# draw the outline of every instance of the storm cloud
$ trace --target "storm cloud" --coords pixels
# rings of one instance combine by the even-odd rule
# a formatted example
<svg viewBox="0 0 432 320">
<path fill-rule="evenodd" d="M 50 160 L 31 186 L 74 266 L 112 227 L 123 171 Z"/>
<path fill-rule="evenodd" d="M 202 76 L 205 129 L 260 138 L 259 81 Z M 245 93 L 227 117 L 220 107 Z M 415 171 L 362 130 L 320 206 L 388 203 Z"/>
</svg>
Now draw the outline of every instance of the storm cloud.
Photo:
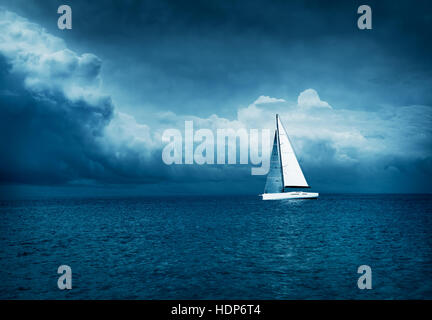
<svg viewBox="0 0 432 320">
<path fill-rule="evenodd" d="M 0 10 L 0 177 L 2 184 L 21 183 L 39 185 L 86 184 L 156 184 L 160 182 L 174 182 L 179 186 L 199 182 L 194 191 L 199 192 L 203 183 L 220 182 L 219 187 L 235 193 L 238 185 L 248 185 L 252 194 L 260 191 L 264 177 L 250 177 L 250 169 L 246 166 L 208 166 L 204 165 L 168 166 L 162 162 L 161 155 L 163 144 L 161 138 L 164 129 L 171 128 L 183 130 L 184 120 L 193 120 L 195 128 L 274 129 L 274 114 L 280 114 L 311 185 L 322 191 L 373 192 L 432 192 L 432 185 L 428 178 L 432 173 L 432 108 L 427 105 L 383 105 L 362 109 L 336 103 L 314 88 L 306 87 L 294 94 L 276 97 L 261 91 L 253 98 L 238 105 L 234 117 L 222 116 L 215 110 L 207 110 L 208 116 L 200 116 L 160 107 L 160 111 L 150 110 L 146 113 L 148 121 L 113 102 L 119 100 L 110 92 L 105 92 L 102 59 L 91 53 L 78 53 L 67 46 L 64 40 L 47 32 L 39 25 L 6 10 Z M 129 83 L 120 83 L 126 88 Z"/>
<path fill-rule="evenodd" d="M 106 139 L 106 127 L 111 123 L 119 122 L 110 96 L 103 94 L 100 89 L 100 78 L 101 60 L 94 55 L 87 53 L 80 55 L 68 49 L 63 40 L 49 34 L 39 26 L 10 12 L 2 10 L 0 14 L 0 68 L 1 72 L 0 79 L 1 89 L 0 93 L 1 153 L 0 177 L 3 182 L 37 183 L 41 184 L 64 183 L 77 180 L 126 181 L 139 175 L 142 181 L 152 180 L 158 176 L 150 171 L 144 179 L 138 170 L 133 176 L 124 166 L 136 167 L 136 162 L 140 162 L 140 157 L 129 148 L 127 158 L 117 162 L 116 156 L 120 151 L 114 149 Z"/>
</svg>

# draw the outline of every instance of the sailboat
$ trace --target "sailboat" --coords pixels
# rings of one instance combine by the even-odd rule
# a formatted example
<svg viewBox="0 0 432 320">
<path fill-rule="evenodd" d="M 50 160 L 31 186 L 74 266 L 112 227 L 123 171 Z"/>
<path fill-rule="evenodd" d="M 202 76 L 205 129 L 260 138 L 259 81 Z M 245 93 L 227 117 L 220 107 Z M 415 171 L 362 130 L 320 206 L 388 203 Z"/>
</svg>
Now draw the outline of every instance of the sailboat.
<svg viewBox="0 0 432 320">
<path fill-rule="evenodd" d="M 280 119 L 279 115 L 276 115 L 276 127 L 270 161 L 270 169 L 267 178 L 264 193 L 261 195 L 263 200 L 297 199 L 314 199 L 318 198 L 319 194 L 310 192 L 294 191 L 289 192 L 288 190 L 303 188 L 310 188 L 305 178 L 285 129 Z"/>
</svg>

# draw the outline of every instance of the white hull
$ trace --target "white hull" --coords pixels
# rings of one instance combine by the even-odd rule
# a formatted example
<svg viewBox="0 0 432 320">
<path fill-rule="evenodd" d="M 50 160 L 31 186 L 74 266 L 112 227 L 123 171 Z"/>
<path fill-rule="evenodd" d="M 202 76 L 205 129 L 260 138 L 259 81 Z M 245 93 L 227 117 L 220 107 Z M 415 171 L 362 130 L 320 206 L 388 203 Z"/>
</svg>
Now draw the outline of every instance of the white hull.
<svg viewBox="0 0 432 320">
<path fill-rule="evenodd" d="M 285 192 L 283 193 L 266 193 L 261 195 L 263 200 L 272 200 L 291 199 L 314 199 L 318 198 L 319 194 L 320 193 L 302 192 Z"/>
</svg>

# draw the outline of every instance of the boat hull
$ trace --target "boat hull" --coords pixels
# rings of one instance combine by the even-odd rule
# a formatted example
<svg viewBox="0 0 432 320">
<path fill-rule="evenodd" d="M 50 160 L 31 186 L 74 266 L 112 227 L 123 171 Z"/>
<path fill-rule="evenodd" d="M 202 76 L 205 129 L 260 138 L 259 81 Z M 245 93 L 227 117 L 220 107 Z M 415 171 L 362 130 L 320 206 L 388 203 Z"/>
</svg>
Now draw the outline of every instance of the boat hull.
<svg viewBox="0 0 432 320">
<path fill-rule="evenodd" d="M 273 200 L 292 199 L 317 199 L 319 195 L 319 193 L 305 192 L 286 192 L 282 193 L 266 193 L 261 195 L 263 200 Z"/>
</svg>

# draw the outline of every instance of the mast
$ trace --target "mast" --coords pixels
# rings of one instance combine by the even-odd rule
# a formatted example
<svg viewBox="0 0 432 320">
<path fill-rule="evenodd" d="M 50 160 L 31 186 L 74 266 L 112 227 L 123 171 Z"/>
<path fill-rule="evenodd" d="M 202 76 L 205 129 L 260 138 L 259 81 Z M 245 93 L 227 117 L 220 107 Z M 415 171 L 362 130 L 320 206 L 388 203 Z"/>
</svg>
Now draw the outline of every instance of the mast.
<svg viewBox="0 0 432 320">
<path fill-rule="evenodd" d="M 284 192 L 285 185 L 284 180 L 283 170 L 280 146 L 279 128 L 279 123 L 278 118 L 279 120 L 279 116 L 280 115 L 276 114 L 276 128 L 277 138 L 278 154 L 279 158 L 280 166 L 282 181 L 282 192 Z"/>
</svg>

